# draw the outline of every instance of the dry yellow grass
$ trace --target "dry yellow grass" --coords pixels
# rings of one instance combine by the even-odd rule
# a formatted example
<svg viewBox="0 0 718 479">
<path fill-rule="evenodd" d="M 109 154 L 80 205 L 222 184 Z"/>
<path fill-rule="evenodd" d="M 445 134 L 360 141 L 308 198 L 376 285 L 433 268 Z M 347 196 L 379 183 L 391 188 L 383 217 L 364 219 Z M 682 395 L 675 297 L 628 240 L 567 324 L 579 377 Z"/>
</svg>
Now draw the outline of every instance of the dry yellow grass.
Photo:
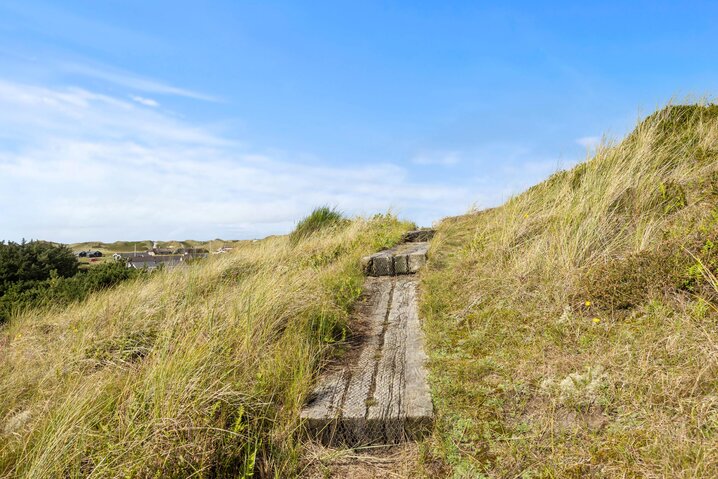
<svg viewBox="0 0 718 479">
<path fill-rule="evenodd" d="M 286 237 L 268 239 L 184 268 L 156 273 L 150 279 L 122 285 L 63 310 L 29 312 L 0 329 L 0 477 L 54 478 L 59 477 L 206 477 L 285 476 L 292 473 L 298 458 L 298 412 L 321 361 L 346 332 L 347 309 L 360 292 L 363 277 L 358 263 L 361 256 L 396 243 L 409 226 L 388 215 L 316 232 L 293 246 Z"/>
<path fill-rule="evenodd" d="M 620 144 L 603 144 L 592 159 L 567 172 L 561 172 L 497 208 L 443 221 L 431 247 L 429 269 L 423 277 L 423 311 L 431 360 L 432 380 L 439 424 L 431 444 L 432 455 L 448 463 L 455 477 L 608 477 L 718 478 L 718 317 L 715 285 L 708 281 L 709 270 L 718 266 L 718 207 L 718 106 L 676 106 L 652 115 Z"/>
</svg>

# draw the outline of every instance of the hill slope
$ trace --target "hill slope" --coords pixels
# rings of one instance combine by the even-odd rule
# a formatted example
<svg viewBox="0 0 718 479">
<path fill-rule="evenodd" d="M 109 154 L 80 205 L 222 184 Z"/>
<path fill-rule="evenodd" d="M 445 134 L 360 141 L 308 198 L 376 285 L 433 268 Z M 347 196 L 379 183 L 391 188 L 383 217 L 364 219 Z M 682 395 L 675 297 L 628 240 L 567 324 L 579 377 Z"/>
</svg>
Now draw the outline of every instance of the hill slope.
<svg viewBox="0 0 718 479">
<path fill-rule="evenodd" d="M 430 354 L 435 400 L 440 419 L 433 441 L 432 453 L 446 463 L 457 477 L 688 477 L 718 477 L 718 319 L 716 282 L 710 271 L 718 266 L 718 106 L 673 106 L 648 117 L 621 144 L 601 146 L 592 160 L 556 175 L 495 209 L 444 220 L 432 245 L 430 267 L 423 279 L 423 310 Z"/>
<path fill-rule="evenodd" d="M 363 278 L 359 259 L 364 255 L 395 244 L 410 226 L 386 215 L 367 220 L 358 220 L 313 233 L 295 243 L 284 237 L 246 244 L 225 255 L 217 255 L 195 265 L 160 272 L 95 296 L 61 311 L 29 311 L 0 330 L 0 477 L 238 477 L 256 472 L 264 476 L 285 475 L 297 461 L 296 436 L 298 413 L 315 373 L 329 346 L 347 334 L 346 310 L 360 292 Z"/>
</svg>

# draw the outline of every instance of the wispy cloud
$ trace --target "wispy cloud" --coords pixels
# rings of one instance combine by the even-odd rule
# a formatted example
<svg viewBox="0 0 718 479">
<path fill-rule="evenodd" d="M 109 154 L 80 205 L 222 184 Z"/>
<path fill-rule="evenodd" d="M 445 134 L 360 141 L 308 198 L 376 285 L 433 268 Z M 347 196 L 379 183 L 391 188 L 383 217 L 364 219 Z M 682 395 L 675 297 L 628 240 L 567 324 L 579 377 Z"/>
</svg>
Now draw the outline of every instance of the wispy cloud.
<svg viewBox="0 0 718 479">
<path fill-rule="evenodd" d="M 443 216 L 458 213 L 472 201 L 466 188 L 411 181 L 404 167 L 383 163 L 343 167 L 293 161 L 288 153 L 280 156 L 245 150 L 238 143 L 206 127 L 181 120 L 159 109 L 146 108 L 131 99 L 124 99 L 75 88 L 52 88 L 4 81 L 0 87 L 0 202 L 17 205 L 0 215 L 0 230 L 5 239 L 34 238 L 71 241 L 92 239 L 250 237 L 287 232 L 297 220 L 318 204 L 333 204 L 350 214 L 370 214 L 392 208 L 424 224 Z"/>
<path fill-rule="evenodd" d="M 575 141 L 578 145 L 582 146 L 588 149 L 594 149 L 599 145 L 601 141 L 601 137 L 597 136 L 587 136 L 576 139 Z"/>
<path fill-rule="evenodd" d="M 130 95 L 130 98 L 137 103 L 147 106 L 152 107 L 158 107 L 159 103 L 155 100 L 148 98 L 143 97 L 136 95 Z"/>
<path fill-rule="evenodd" d="M 433 151 L 429 152 L 423 152 L 419 153 L 412 158 L 411 162 L 418 165 L 426 165 L 449 166 L 455 165 L 459 163 L 461 159 L 460 157 L 460 153 L 455 151 Z"/>
<path fill-rule="evenodd" d="M 66 62 L 58 64 L 58 70 L 62 72 L 89 77 L 105 81 L 120 86 L 138 91 L 163 95 L 170 95 L 184 97 L 202 101 L 219 102 L 219 98 L 209 95 L 191 90 L 171 85 L 152 79 L 142 77 L 131 73 L 116 69 L 103 66 L 96 65 Z"/>
</svg>

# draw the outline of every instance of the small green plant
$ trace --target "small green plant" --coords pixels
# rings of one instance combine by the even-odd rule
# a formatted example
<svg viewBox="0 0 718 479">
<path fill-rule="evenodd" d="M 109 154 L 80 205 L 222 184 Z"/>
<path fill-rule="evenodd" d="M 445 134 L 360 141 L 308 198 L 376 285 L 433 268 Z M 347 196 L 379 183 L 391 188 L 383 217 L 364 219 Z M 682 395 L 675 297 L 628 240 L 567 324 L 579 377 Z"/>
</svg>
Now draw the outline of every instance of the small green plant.
<svg viewBox="0 0 718 479">
<path fill-rule="evenodd" d="M 300 221 L 290 235 L 290 239 L 294 245 L 301 240 L 308 237 L 316 232 L 327 228 L 347 225 L 349 220 L 345 218 L 343 214 L 333 207 L 323 206 L 313 210 L 312 213 Z"/>
<path fill-rule="evenodd" d="M 660 199 L 664 214 L 669 214 L 682 209 L 688 205 L 684 188 L 679 184 L 673 181 L 661 182 L 659 188 Z"/>
</svg>

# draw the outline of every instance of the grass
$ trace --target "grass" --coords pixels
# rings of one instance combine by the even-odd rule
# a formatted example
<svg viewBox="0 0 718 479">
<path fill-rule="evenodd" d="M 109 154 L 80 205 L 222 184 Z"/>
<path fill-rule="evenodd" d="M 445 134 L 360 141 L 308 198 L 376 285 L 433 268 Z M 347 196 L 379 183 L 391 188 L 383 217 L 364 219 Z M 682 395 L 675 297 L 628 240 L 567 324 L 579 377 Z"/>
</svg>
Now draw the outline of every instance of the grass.
<svg viewBox="0 0 718 479">
<path fill-rule="evenodd" d="M 422 276 L 422 311 L 430 358 L 431 379 L 438 417 L 436 430 L 428 445 L 428 459 L 443 461 L 455 477 L 548 478 L 595 477 L 656 477 L 689 478 L 718 477 L 718 293 L 712 272 L 718 265 L 718 107 L 710 105 L 671 106 L 645 119 L 622 143 L 601 145 L 593 158 L 569 171 L 562 171 L 497 208 L 442 221 L 431 246 L 429 268 Z"/>
<path fill-rule="evenodd" d="M 411 225 L 380 215 L 368 220 L 353 220 L 340 229 L 318 231 L 295 244 L 285 236 L 244 244 L 228 254 L 215 256 L 192 266 L 159 272 L 146 279 L 131 281 L 65 309 L 27 312 L 0 329 L 0 478 L 161 477 L 285 477 L 293 474 L 300 455 L 298 412 L 324 358 L 334 353 L 351 326 L 347 322 L 349 306 L 360 293 L 363 279 L 359 260 L 363 255 L 393 245 Z"/>
<path fill-rule="evenodd" d="M 296 243 L 306 238 L 319 231 L 331 228 L 340 228 L 349 222 L 342 214 L 334 208 L 327 206 L 323 206 L 315 209 L 306 217 L 300 221 L 290 235 L 290 241 Z"/>
<path fill-rule="evenodd" d="M 497 208 L 443 220 L 433 241 L 427 270 L 421 274 L 423 315 L 437 418 L 434 434 L 422 445 L 425 476 L 448 475 L 458 478 L 718 477 L 718 279 L 718 106 L 671 106 L 645 119 L 623 142 L 601 144 L 593 158 L 569 171 L 560 172 Z M 324 359 L 338 351 L 349 329 L 348 310 L 362 289 L 361 256 L 394 245 L 410 226 L 388 215 L 349 222 L 332 208 L 320 208 L 299 224 L 291 236 L 241 244 L 231 253 L 123 285 L 68 308 L 27 312 L 0 329 L 0 477 L 286 477 L 297 473 L 302 453 L 297 414 Z"/>
</svg>

